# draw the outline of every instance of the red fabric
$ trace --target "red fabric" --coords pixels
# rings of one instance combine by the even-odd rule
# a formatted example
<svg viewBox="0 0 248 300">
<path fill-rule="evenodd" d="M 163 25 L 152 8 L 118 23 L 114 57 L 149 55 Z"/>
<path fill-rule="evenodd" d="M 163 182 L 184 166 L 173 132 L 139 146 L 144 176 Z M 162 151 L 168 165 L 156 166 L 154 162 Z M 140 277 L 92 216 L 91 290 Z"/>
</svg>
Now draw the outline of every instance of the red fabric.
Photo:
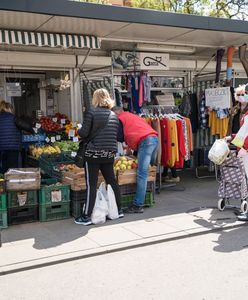
<svg viewBox="0 0 248 300">
<path fill-rule="evenodd" d="M 160 119 L 161 133 L 161 146 L 162 150 L 161 159 L 161 165 L 165 167 L 169 166 L 168 165 L 168 162 L 170 158 L 171 154 L 171 147 L 170 134 L 170 130 L 168 122 L 168 120 L 164 118 L 161 121 Z"/>
<path fill-rule="evenodd" d="M 186 155 L 185 142 L 184 138 L 183 125 L 181 120 L 177 120 L 176 122 L 177 128 L 178 140 L 179 158 L 179 162 L 178 160 L 175 164 L 175 168 L 180 168 L 180 169 L 184 167 L 184 160 Z"/>
<path fill-rule="evenodd" d="M 147 124 L 145 120 L 138 116 L 134 114 L 127 112 L 123 112 L 118 116 L 121 121 L 123 125 L 124 134 L 124 138 L 126 143 L 131 149 L 136 150 L 143 139 L 149 136 L 157 136 L 158 134 L 151 126 Z"/>
<path fill-rule="evenodd" d="M 248 150 L 248 134 L 247 132 L 247 137 L 245 138 L 243 148 L 246 150 Z M 247 115 L 248 117 L 248 112 L 246 112 L 242 117 L 240 122 L 240 126 L 241 128 L 244 123 L 244 119 Z"/>
</svg>

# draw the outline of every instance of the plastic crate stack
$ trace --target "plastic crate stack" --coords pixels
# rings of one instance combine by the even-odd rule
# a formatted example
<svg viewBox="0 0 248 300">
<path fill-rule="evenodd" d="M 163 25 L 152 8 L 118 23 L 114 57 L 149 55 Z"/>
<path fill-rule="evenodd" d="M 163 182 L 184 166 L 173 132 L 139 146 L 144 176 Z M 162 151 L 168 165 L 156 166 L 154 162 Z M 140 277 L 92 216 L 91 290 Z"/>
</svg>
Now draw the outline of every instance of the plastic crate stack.
<svg viewBox="0 0 248 300">
<path fill-rule="evenodd" d="M 8 227 L 7 216 L 7 197 L 6 193 L 1 193 L 0 196 L 0 229 L 6 228 Z"/>
<path fill-rule="evenodd" d="M 39 192 L 39 220 L 42 222 L 65 219 L 70 217 L 70 186 L 59 183 L 51 183 L 51 178 L 50 181 L 44 181 Z"/>
<path fill-rule="evenodd" d="M 133 169 L 129 170 L 120 171 L 117 173 L 118 183 L 120 188 L 121 196 L 121 204 L 122 208 L 126 208 L 133 203 L 133 202 L 135 195 L 137 186 L 136 185 L 136 178 L 137 174 L 136 173 L 137 169 Z M 148 177 L 148 181 L 147 186 L 145 199 L 144 206 L 149 207 L 153 205 L 154 203 L 155 184 L 156 176 L 156 167 L 149 167 Z"/>
<path fill-rule="evenodd" d="M 18 169 L 10 169 L 5 175 L 7 195 L 8 219 L 8 225 L 21 224 L 31 222 L 38 221 L 38 191 L 40 187 L 40 169 L 36 168 L 22 168 Z"/>
<path fill-rule="evenodd" d="M 126 184 L 124 185 L 120 185 L 121 199 L 121 205 L 123 209 L 124 209 L 131 205 L 133 202 L 135 196 L 136 190 L 136 184 Z M 147 207 L 151 207 L 154 203 L 154 194 L 155 184 L 153 181 L 149 181 L 147 184 L 147 188 L 145 198 L 144 206 Z"/>
<path fill-rule="evenodd" d="M 71 190 L 70 193 L 71 197 L 70 210 L 71 216 L 76 218 L 80 216 L 81 216 L 83 208 L 84 203 L 85 205 L 86 199 L 86 192 L 85 190 L 75 191 Z"/>
</svg>

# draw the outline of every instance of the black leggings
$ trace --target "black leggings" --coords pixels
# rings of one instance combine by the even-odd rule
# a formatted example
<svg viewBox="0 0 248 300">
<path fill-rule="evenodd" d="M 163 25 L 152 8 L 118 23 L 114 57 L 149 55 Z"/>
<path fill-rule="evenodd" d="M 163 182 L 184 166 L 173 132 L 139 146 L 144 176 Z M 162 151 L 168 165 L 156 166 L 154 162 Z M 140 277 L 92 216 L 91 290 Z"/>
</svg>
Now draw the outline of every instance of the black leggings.
<svg viewBox="0 0 248 300">
<path fill-rule="evenodd" d="M 113 168 L 113 162 L 109 163 L 86 162 L 85 165 L 85 172 L 87 192 L 87 199 L 85 204 L 83 208 L 83 216 L 87 216 L 90 217 L 92 213 L 95 203 L 96 197 L 97 185 L 99 170 L 100 170 L 107 184 L 110 184 L 115 194 L 116 201 L 119 211 L 121 208 L 120 200 L 121 198 L 119 186 L 115 178 L 115 176 Z"/>
</svg>

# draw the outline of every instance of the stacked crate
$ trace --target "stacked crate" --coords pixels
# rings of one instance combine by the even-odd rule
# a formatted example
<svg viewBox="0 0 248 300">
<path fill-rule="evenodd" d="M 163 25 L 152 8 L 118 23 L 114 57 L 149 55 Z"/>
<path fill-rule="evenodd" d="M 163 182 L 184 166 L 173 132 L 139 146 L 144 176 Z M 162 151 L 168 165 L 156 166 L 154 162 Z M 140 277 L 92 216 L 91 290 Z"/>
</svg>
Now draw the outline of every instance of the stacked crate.
<svg viewBox="0 0 248 300">
<path fill-rule="evenodd" d="M 82 215 L 83 206 L 84 206 L 86 199 L 86 191 L 84 190 L 79 191 L 75 191 L 71 190 L 70 193 L 71 197 L 70 210 L 71 216 L 75 217 L 76 218 Z"/>
<path fill-rule="evenodd" d="M 6 193 L 1 193 L 0 196 L 0 229 L 5 228 L 9 227 L 8 226 L 7 217 L 7 197 Z"/>
<path fill-rule="evenodd" d="M 59 183 L 48 185 L 42 185 L 39 194 L 39 221 L 43 222 L 55 220 L 65 219 L 70 217 L 70 186 Z"/>
<path fill-rule="evenodd" d="M 72 170 L 63 172 L 62 177 L 62 183 L 67 184 L 69 184 L 71 189 L 70 193 L 71 197 L 71 203 L 70 208 L 71 212 L 71 216 L 76 217 L 80 216 L 82 213 L 83 206 L 86 200 L 86 187 L 85 174 L 85 170 L 77 167 Z M 97 187 L 99 187 L 101 183 L 101 182 L 105 181 L 101 173 L 99 173 Z"/>
<path fill-rule="evenodd" d="M 137 187 L 136 182 L 137 172 L 136 174 L 136 169 L 130 169 L 132 170 L 128 170 L 118 171 L 118 172 L 117 176 L 121 194 L 121 204 L 122 208 L 126 208 L 133 203 Z M 153 205 L 154 203 L 155 179 L 156 181 L 156 167 L 149 167 L 148 178 L 146 193 L 145 199 L 144 206 L 149 207 Z"/>
<path fill-rule="evenodd" d="M 37 192 L 40 187 L 40 169 L 36 168 L 21 168 L 19 169 L 10 169 L 5 175 L 7 195 L 8 217 L 8 221 L 9 225 L 16 224 L 20 224 L 29 222 L 33 222 L 38 220 L 38 197 Z"/>
</svg>

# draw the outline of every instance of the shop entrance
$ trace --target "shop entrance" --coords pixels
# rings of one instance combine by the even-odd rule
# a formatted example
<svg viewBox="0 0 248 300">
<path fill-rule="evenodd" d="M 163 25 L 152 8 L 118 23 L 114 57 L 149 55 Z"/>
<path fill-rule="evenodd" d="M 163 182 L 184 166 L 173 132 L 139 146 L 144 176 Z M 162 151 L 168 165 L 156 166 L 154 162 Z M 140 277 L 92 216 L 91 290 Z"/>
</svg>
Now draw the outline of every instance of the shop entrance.
<svg viewBox="0 0 248 300">
<path fill-rule="evenodd" d="M 10 97 L 10 101 L 14 106 L 15 110 L 15 114 L 19 117 L 23 116 L 28 117 L 36 117 L 36 111 L 40 109 L 40 91 L 38 85 L 40 80 L 36 78 L 23 78 L 19 79 L 11 77 L 8 78 L 6 78 L 7 92 L 7 97 Z"/>
</svg>

